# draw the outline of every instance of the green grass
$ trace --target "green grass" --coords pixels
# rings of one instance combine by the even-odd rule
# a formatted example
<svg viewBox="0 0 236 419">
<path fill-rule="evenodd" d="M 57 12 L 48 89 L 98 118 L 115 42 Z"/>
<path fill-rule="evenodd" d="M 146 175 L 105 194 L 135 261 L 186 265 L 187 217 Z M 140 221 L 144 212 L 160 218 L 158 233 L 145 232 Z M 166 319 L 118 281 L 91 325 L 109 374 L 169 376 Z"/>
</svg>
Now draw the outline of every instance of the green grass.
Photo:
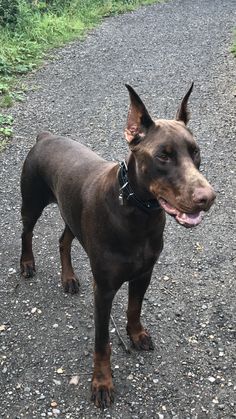
<svg viewBox="0 0 236 419">
<path fill-rule="evenodd" d="M 7 143 L 7 139 L 8 139 L 12 136 L 13 132 L 12 129 L 13 119 L 11 115 L 4 115 L 0 113 L 0 152 L 3 151 Z"/>
<path fill-rule="evenodd" d="M 38 1 L 33 7 L 28 0 L 20 0 L 18 23 L 13 28 L 8 26 L 0 27 L 0 108 L 7 108 L 11 107 L 15 100 L 23 100 L 23 93 L 19 87 L 21 76 L 30 71 L 37 68 L 42 62 L 46 54 L 52 49 L 63 45 L 68 42 L 80 37 L 84 37 L 87 31 L 100 23 L 103 17 L 124 12 L 133 10 L 139 6 L 158 2 L 158 0 L 74 0 L 70 1 L 70 6 L 59 7 L 58 5 L 50 8 L 42 1 Z M 0 150 L 1 148 L 1 141 L 5 143 L 7 139 L 12 135 L 12 123 L 11 118 L 6 121 L 0 113 Z"/>
<path fill-rule="evenodd" d="M 232 48 L 232 52 L 236 58 L 236 30 L 235 32 L 234 40 Z"/>
</svg>

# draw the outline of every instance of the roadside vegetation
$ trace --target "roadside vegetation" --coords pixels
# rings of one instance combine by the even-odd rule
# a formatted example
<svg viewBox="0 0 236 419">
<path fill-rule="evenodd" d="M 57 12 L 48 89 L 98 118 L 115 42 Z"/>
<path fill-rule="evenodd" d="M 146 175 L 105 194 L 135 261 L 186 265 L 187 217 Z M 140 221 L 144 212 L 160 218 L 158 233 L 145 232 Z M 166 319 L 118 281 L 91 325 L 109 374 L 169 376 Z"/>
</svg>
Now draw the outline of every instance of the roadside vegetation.
<svg viewBox="0 0 236 419">
<path fill-rule="evenodd" d="M 100 22 L 102 18 L 114 14 L 133 10 L 140 5 L 149 4 L 159 1 L 156 0 L 38 0 L 0 0 L 0 151 L 4 147 L 8 137 L 12 136 L 12 118 L 8 114 L 7 108 L 10 108 L 15 101 L 23 101 L 26 88 L 22 82 L 22 75 L 37 68 L 50 49 L 60 46 L 79 37 L 83 37 L 88 29 L 92 28 Z"/>
<path fill-rule="evenodd" d="M 236 30 L 235 28 L 234 36 L 234 40 L 233 44 L 232 51 L 235 57 L 236 57 Z"/>
</svg>

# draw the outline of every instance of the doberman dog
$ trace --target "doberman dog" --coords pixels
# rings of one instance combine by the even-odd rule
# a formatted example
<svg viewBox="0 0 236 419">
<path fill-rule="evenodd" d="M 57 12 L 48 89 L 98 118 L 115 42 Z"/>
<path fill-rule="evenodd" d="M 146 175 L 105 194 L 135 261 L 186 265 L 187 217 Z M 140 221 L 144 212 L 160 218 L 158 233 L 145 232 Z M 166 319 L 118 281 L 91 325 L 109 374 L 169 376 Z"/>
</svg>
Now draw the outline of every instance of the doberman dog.
<svg viewBox="0 0 236 419">
<path fill-rule="evenodd" d="M 79 285 L 71 264 L 71 242 L 76 237 L 88 254 L 94 279 L 95 319 L 95 340 L 94 369 L 91 387 L 93 400 L 96 406 L 104 408 L 113 403 L 114 395 L 110 362 L 111 350 L 109 340 L 109 320 L 113 298 L 123 283 L 129 281 L 129 294 L 127 316 L 127 332 L 135 349 L 140 350 L 153 350 L 153 344 L 149 333 L 143 326 L 140 320 L 141 309 L 144 295 L 149 285 L 154 265 L 163 248 L 163 232 L 165 224 L 165 213 L 170 214 L 177 222 L 186 227 L 193 227 L 200 223 L 204 211 L 208 211 L 215 198 L 214 190 L 199 171 L 200 159 L 200 152 L 191 132 L 187 127 L 189 116 L 187 102 L 193 87 L 193 83 L 182 100 L 174 120 L 152 119 L 142 101 L 132 87 L 126 84 L 130 97 L 130 106 L 125 134 L 130 150 L 127 159 L 120 164 L 106 161 L 86 147 L 73 140 L 45 132 L 39 134 L 36 143 L 30 151 L 24 163 L 21 180 L 23 233 L 22 240 L 21 271 L 24 277 L 31 277 L 36 269 L 32 249 L 33 229 L 44 208 L 52 202 L 57 202 L 65 225 L 65 229 L 59 241 L 60 254 L 62 269 L 62 284 L 65 292 L 78 293 Z"/>
</svg>

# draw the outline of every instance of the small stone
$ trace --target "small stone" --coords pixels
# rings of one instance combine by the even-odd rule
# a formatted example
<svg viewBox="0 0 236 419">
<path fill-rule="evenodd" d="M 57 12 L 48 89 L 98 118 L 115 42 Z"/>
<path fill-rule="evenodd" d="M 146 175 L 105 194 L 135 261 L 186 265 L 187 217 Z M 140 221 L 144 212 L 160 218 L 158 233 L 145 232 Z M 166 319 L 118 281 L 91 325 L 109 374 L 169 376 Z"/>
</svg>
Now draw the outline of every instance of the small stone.
<svg viewBox="0 0 236 419">
<path fill-rule="evenodd" d="M 211 383 L 215 382 L 216 379 L 213 377 L 208 377 L 208 381 L 212 382 Z"/>
<path fill-rule="evenodd" d="M 219 401 L 217 397 L 215 397 L 212 401 L 212 403 L 217 404 L 219 403 Z"/>
<path fill-rule="evenodd" d="M 58 407 L 57 406 L 57 402 L 53 400 L 50 405 L 52 408 Z"/>
<path fill-rule="evenodd" d="M 31 309 L 31 313 L 33 314 L 36 313 L 37 309 L 36 307 L 35 307 Z"/>
<path fill-rule="evenodd" d="M 8 271 L 9 275 L 12 275 L 16 273 L 16 269 L 12 268 L 11 267 Z"/>
<path fill-rule="evenodd" d="M 58 328 L 58 324 L 56 323 L 51 327 L 56 328 Z"/>
<path fill-rule="evenodd" d="M 79 376 L 77 375 L 73 376 L 72 376 L 69 382 L 70 385 L 76 385 L 74 386 L 78 385 L 79 381 Z"/>
<path fill-rule="evenodd" d="M 133 378 L 134 378 L 132 374 L 131 374 L 126 378 L 129 380 L 133 380 Z"/>
<path fill-rule="evenodd" d="M 63 374 L 64 373 L 64 369 L 62 368 L 58 368 L 56 372 L 59 374 Z"/>
<path fill-rule="evenodd" d="M 6 329 L 6 325 L 2 324 L 4 325 L 0 325 L 0 332 L 7 330 Z"/>
<path fill-rule="evenodd" d="M 156 384 L 160 381 L 157 379 L 153 379 L 153 383 Z"/>
<path fill-rule="evenodd" d="M 53 379 L 54 384 L 59 385 L 57 386 L 61 385 L 61 381 L 59 380 Z"/>
<path fill-rule="evenodd" d="M 52 412 L 55 416 L 58 416 L 60 414 L 60 410 L 55 408 L 54 409 L 53 407 Z"/>
</svg>

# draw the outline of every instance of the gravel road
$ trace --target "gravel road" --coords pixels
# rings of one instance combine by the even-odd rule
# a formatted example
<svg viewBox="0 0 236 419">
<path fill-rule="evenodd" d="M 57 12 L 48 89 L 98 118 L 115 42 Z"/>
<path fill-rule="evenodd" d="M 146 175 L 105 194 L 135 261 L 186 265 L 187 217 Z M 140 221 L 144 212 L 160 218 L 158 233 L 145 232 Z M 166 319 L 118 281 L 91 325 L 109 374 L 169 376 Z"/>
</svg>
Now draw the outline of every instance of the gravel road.
<svg viewBox="0 0 236 419">
<path fill-rule="evenodd" d="M 15 106 L 12 110 L 15 121 L 15 137 L 1 157 L 0 206 L 1 245 L 0 254 L 0 352 L 0 417 L 13 419 L 20 418 L 28 419 L 54 417 L 73 419 L 82 418 L 100 418 L 215 419 L 236 417 L 235 331 L 235 158 L 235 109 L 236 61 L 230 53 L 236 8 L 235 0 L 175 0 L 142 8 L 132 13 L 106 19 L 101 26 L 90 32 L 83 42 L 77 41 L 55 52 L 55 58 L 25 80 L 29 87 L 25 102 Z M 111 324 L 111 335 L 116 403 L 112 409 L 101 412 L 90 403 L 90 385 L 94 336 L 92 282 L 88 259 L 77 243 L 73 249 L 74 268 L 81 279 L 81 290 L 78 296 L 65 295 L 60 284 L 58 242 L 63 226 L 57 209 L 54 205 L 46 209 L 35 230 L 34 246 L 38 274 L 31 280 L 21 279 L 19 272 L 20 238 L 21 233 L 19 180 L 22 163 L 39 130 L 46 129 L 76 138 L 106 158 L 119 160 L 126 155 L 127 147 L 122 134 L 127 114 L 128 94 L 124 86 L 127 82 L 136 88 L 153 115 L 166 118 L 174 116 L 180 99 L 193 79 L 196 84 L 190 102 L 192 117 L 190 125 L 202 149 L 202 169 L 217 191 L 216 203 L 201 225 L 193 230 L 186 230 L 169 218 L 165 235 L 165 247 L 154 271 L 152 283 L 146 296 L 143 312 L 144 323 L 149 328 L 155 343 L 155 352 L 126 354 Z M 115 300 L 113 314 L 124 340 L 129 344 L 125 331 L 126 289 L 125 285 Z"/>
</svg>

